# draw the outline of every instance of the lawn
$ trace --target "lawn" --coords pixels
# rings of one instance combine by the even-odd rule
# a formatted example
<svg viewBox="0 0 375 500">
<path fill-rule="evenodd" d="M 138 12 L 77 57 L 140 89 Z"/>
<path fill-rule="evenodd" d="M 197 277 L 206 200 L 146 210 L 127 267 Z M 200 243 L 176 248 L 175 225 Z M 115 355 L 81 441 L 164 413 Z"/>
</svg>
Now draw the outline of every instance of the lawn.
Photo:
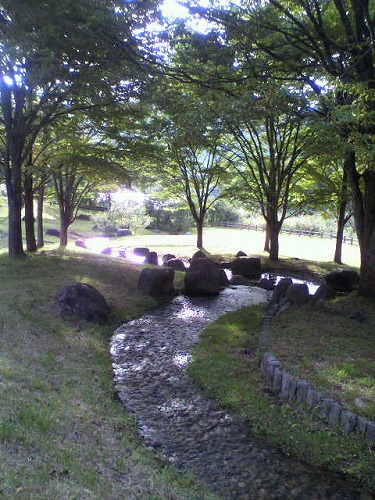
<svg viewBox="0 0 375 500">
<path fill-rule="evenodd" d="M 64 255 L 39 254 L 17 262 L 0 255 L 0 395 L 2 403 L 0 407 L 0 497 L 10 499 L 136 499 L 140 498 L 171 499 L 211 498 L 210 494 L 192 480 L 189 476 L 177 474 L 173 469 L 142 446 L 132 418 L 113 397 L 112 375 L 109 342 L 111 334 L 123 322 L 142 314 L 156 303 L 139 295 L 136 290 L 139 268 L 103 257 L 68 253 Z M 55 305 L 55 295 L 64 285 L 77 280 L 92 284 L 105 295 L 112 308 L 112 316 L 109 325 L 98 326 L 84 322 L 60 317 Z"/>
<path fill-rule="evenodd" d="M 0 497 L 33 499 L 68 498 L 142 498 L 169 499 L 214 498 L 190 477 L 179 474 L 142 446 L 131 417 L 113 397 L 111 361 L 108 350 L 110 335 L 122 322 L 141 315 L 157 304 L 139 295 L 136 288 L 140 267 L 113 258 L 91 254 L 74 246 L 75 237 L 96 236 L 90 221 L 78 221 L 73 225 L 68 252 L 57 251 L 57 238 L 48 237 L 45 251 L 14 263 L 4 254 L 0 256 L 0 326 L 0 390 L 3 403 L 0 409 L 0 461 Z M 325 428 L 322 423 L 317 424 L 302 408 L 295 410 L 287 405 L 280 405 L 272 398 L 257 369 L 256 344 L 263 309 L 235 312 L 209 327 L 195 353 L 191 374 L 194 380 L 225 406 L 229 406 L 257 432 L 264 435 L 287 452 L 315 465 L 346 473 L 367 487 L 373 487 L 374 453 L 357 440 Z M 280 240 L 282 257 L 277 265 L 270 263 L 263 251 L 263 232 L 218 228 L 206 228 L 204 248 L 214 255 L 230 260 L 238 250 L 261 256 L 263 269 L 269 272 L 320 279 L 335 266 L 331 261 L 333 242 L 282 235 Z M 85 281 L 99 289 L 107 297 L 112 309 L 110 324 L 99 327 L 85 322 L 59 317 L 54 298 L 60 288 L 73 281 Z M 277 335 L 273 346 L 285 363 L 290 363 L 290 369 L 307 377 L 313 376 L 313 366 L 332 366 L 332 358 L 316 362 L 307 349 L 312 344 L 316 353 L 325 339 L 313 337 L 313 324 L 305 314 L 305 323 L 296 331 L 306 330 L 301 345 L 297 346 L 298 334 L 291 341 L 288 316 L 281 318 L 279 324 L 284 336 L 282 343 Z M 189 257 L 196 251 L 194 235 L 146 234 L 111 239 L 110 245 L 121 248 L 146 246 L 160 254 L 169 253 Z M 366 362 L 356 364 L 356 383 L 351 381 L 343 400 L 349 404 L 356 404 L 354 395 L 357 391 L 367 407 L 363 413 L 372 412 L 372 394 L 361 378 L 373 361 L 371 339 L 362 347 L 367 353 Z M 355 351 L 351 344 L 349 354 L 344 319 L 335 357 L 345 359 L 345 365 L 337 366 L 332 377 L 326 372 L 324 379 L 343 386 L 353 373 L 348 364 Z M 346 245 L 343 258 L 347 264 L 358 264 L 358 249 Z M 56 213 L 49 209 L 45 227 L 57 227 Z M 304 348 L 307 355 L 297 364 L 292 353 Z M 363 337 L 354 338 L 361 345 Z M 313 255 L 312 261 L 303 260 Z"/>
</svg>

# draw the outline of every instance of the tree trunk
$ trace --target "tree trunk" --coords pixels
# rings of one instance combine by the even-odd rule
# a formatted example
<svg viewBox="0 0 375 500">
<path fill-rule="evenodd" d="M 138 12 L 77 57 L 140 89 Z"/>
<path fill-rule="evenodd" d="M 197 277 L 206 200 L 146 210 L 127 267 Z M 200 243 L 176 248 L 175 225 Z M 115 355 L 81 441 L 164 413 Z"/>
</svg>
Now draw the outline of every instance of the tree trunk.
<svg viewBox="0 0 375 500">
<path fill-rule="evenodd" d="M 349 151 L 344 163 L 344 167 L 348 177 L 348 181 L 352 191 L 355 223 L 357 235 L 359 241 L 361 258 L 360 271 L 360 283 L 359 288 L 361 293 L 366 296 L 375 297 L 375 171 L 369 170 L 360 175 L 356 169 L 355 155 L 353 151 Z"/>
<path fill-rule="evenodd" d="M 37 247 L 40 248 L 44 247 L 44 239 L 43 218 L 44 196 L 45 191 L 45 187 L 46 186 L 42 185 L 39 187 L 38 194 L 37 217 Z"/>
<path fill-rule="evenodd" d="M 203 249 L 203 220 L 199 219 L 197 221 L 196 219 L 197 238 L 197 248 L 201 249 L 202 247 Z"/>
<path fill-rule="evenodd" d="M 337 226 L 336 237 L 336 243 L 334 257 L 334 262 L 338 264 L 342 264 L 342 248 L 344 232 L 345 225 L 347 220 L 346 216 L 347 198 L 348 182 L 346 170 L 344 168 L 340 196 L 340 200 L 338 210 Z"/>
<path fill-rule="evenodd" d="M 270 251 L 270 232 L 269 225 L 270 224 L 266 223 L 265 238 L 264 247 L 264 251 L 269 253 Z"/>
<path fill-rule="evenodd" d="M 64 249 L 65 248 L 67 247 L 68 241 L 68 230 L 70 223 L 68 222 L 68 218 L 65 217 L 67 216 L 61 215 L 60 218 L 60 248 Z"/>
<path fill-rule="evenodd" d="M 22 201 L 21 192 L 17 190 L 12 189 L 10 193 L 8 190 L 8 209 L 9 213 L 8 226 L 9 230 L 8 245 L 8 250 L 10 258 L 17 258 L 22 257 L 26 254 L 24 254 L 22 238 L 22 225 L 21 221 L 22 211 Z"/>
<path fill-rule="evenodd" d="M 337 223 L 336 240 L 334 256 L 334 262 L 338 264 L 342 264 L 342 248 L 344 231 L 344 227 L 345 223 L 343 223 L 340 213 L 340 217 Z"/>
<path fill-rule="evenodd" d="M 270 245 L 269 256 L 270 260 L 275 262 L 279 260 L 279 229 L 276 227 L 278 226 L 274 226 L 270 228 Z"/>
<path fill-rule="evenodd" d="M 31 252 L 35 252 L 37 249 L 35 234 L 35 226 L 34 207 L 33 184 L 33 178 L 31 172 L 25 172 L 24 189 L 25 213 L 26 244 L 27 251 Z"/>
<path fill-rule="evenodd" d="M 364 209 L 364 220 L 361 238 L 361 249 L 360 284 L 360 291 L 364 296 L 375 297 L 375 171 L 367 170 L 362 176 L 364 183 L 364 197 L 363 201 Z"/>
</svg>

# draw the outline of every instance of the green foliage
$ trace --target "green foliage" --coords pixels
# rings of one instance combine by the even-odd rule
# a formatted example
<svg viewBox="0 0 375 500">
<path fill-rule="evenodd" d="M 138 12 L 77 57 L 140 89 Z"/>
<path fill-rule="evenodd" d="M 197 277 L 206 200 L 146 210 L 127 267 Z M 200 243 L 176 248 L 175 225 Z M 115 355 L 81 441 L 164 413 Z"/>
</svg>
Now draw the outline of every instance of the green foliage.
<svg viewBox="0 0 375 500">
<path fill-rule="evenodd" d="M 132 232 L 136 233 L 138 230 L 146 228 L 150 222 L 150 218 L 147 213 L 145 205 L 131 200 L 127 200 L 120 202 L 112 202 L 109 210 L 94 216 L 95 229 L 99 230 L 110 236 L 112 236 L 116 234 L 117 229 L 122 228 L 128 229 Z"/>
</svg>

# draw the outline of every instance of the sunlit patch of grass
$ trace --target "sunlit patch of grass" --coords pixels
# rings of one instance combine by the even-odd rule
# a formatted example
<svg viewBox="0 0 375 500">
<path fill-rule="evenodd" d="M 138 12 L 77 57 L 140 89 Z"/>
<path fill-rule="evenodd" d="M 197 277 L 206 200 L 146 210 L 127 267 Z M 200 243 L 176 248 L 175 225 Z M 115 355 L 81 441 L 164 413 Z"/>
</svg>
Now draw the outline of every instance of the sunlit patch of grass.
<svg viewBox="0 0 375 500">
<path fill-rule="evenodd" d="M 329 428 L 320 420 L 316 420 L 311 412 L 306 412 L 304 405 L 296 406 L 285 402 L 281 404 L 270 392 L 266 381 L 259 371 L 258 342 L 260 328 L 264 310 L 263 306 L 256 306 L 227 314 L 211 325 L 204 331 L 193 353 L 193 361 L 189 368 L 189 374 L 195 383 L 224 406 L 231 409 L 239 419 L 251 427 L 253 431 L 264 436 L 281 448 L 285 452 L 315 466 L 327 468 L 336 472 L 340 471 L 361 482 L 365 487 L 375 489 L 375 480 L 373 474 L 375 463 L 375 453 L 368 449 L 359 435 L 345 435 L 342 430 Z M 295 359 L 296 355 L 293 344 L 285 342 L 285 348 Z"/>
</svg>

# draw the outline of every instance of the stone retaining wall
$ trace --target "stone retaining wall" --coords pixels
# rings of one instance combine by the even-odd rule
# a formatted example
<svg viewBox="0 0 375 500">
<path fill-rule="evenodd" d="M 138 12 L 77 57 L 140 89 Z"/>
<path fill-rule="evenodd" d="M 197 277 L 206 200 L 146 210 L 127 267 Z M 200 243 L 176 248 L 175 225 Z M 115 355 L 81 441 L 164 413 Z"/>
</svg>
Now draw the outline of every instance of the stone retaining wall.
<svg viewBox="0 0 375 500">
<path fill-rule="evenodd" d="M 288 302 L 284 299 L 276 304 L 270 305 L 265 314 L 262 325 L 259 340 L 259 347 L 261 359 L 260 366 L 261 371 L 269 381 L 272 391 L 282 398 L 299 403 L 304 403 L 317 411 L 327 422 L 330 426 L 340 425 L 346 433 L 358 432 L 363 436 L 367 444 L 372 445 L 375 443 L 375 422 L 367 419 L 347 410 L 339 403 L 326 394 L 318 390 L 306 381 L 298 378 L 286 372 L 282 364 L 273 353 L 268 350 L 268 334 L 270 325 L 272 320 L 275 315 L 280 313 L 288 307 Z"/>
</svg>

